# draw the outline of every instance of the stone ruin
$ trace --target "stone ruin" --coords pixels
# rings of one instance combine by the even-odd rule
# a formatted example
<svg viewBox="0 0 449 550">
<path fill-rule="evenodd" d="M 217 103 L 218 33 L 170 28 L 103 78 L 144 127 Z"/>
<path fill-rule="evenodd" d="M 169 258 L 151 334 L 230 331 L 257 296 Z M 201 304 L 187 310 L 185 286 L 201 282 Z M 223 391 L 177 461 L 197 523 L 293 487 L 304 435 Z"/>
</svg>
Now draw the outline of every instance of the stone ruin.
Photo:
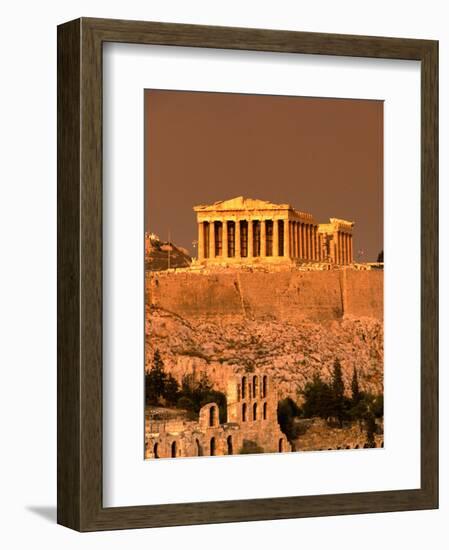
<svg viewBox="0 0 449 550">
<path fill-rule="evenodd" d="M 200 411 L 198 420 L 189 420 L 185 411 L 164 410 L 148 408 L 145 415 L 145 458 L 170 458 L 204 456 L 218 456 L 239 454 L 247 441 L 255 444 L 266 453 L 281 452 L 291 452 L 291 446 L 286 437 L 282 432 L 277 420 L 278 393 L 269 375 L 257 373 L 249 373 L 242 375 L 234 375 L 227 382 L 227 422 L 220 423 L 219 408 L 216 403 L 210 403 L 203 406 Z"/>
</svg>

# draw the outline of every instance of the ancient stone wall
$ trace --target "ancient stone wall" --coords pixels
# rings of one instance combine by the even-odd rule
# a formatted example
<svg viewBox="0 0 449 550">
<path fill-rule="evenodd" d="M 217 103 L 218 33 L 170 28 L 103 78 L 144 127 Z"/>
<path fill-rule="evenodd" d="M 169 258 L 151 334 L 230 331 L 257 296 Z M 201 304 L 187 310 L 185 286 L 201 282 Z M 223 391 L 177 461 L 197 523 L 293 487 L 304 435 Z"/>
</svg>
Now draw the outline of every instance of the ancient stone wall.
<svg viewBox="0 0 449 550">
<path fill-rule="evenodd" d="M 219 409 L 217 403 L 210 403 L 203 406 L 200 411 L 198 421 L 188 420 L 181 410 L 179 415 L 173 410 L 173 417 L 161 422 L 149 409 L 145 416 L 145 458 L 175 458 L 182 457 L 232 455 L 241 452 L 246 441 L 257 445 L 261 452 L 291 452 L 291 446 L 280 429 L 277 419 L 277 404 L 278 394 L 273 382 L 267 375 L 253 374 L 250 376 L 229 376 L 227 386 L 227 422 L 220 424 L 219 417 Z"/>
<path fill-rule="evenodd" d="M 294 450 L 299 451 L 316 451 L 331 450 L 354 449 L 363 449 L 366 445 L 366 433 L 357 423 L 341 428 L 335 427 L 331 427 L 322 419 L 315 418 L 308 420 L 302 420 L 301 423 L 304 428 L 304 432 L 298 438 L 294 443 Z M 378 433 L 374 434 L 375 444 L 376 448 L 384 447 L 383 424 L 378 422 Z"/>
<path fill-rule="evenodd" d="M 383 320 L 383 271 L 371 270 L 365 271 L 348 269 L 321 271 L 305 271 L 289 270 L 272 272 L 232 270 L 214 273 L 178 272 L 164 272 L 147 274 L 147 300 L 153 305 L 169 311 L 189 320 L 201 317 L 241 319 L 277 319 L 291 322 L 309 320 L 315 321 L 338 320 L 346 316 L 367 317 Z"/>
</svg>

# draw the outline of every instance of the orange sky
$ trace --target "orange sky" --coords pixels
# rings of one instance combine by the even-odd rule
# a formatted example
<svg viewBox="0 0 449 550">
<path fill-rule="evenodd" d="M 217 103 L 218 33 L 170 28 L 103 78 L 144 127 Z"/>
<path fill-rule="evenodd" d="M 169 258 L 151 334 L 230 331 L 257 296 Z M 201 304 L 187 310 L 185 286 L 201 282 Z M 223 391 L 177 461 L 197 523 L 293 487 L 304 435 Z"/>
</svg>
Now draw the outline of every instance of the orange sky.
<svg viewBox="0 0 449 550">
<path fill-rule="evenodd" d="M 289 203 L 298 210 L 309 212 L 321 223 L 332 217 L 354 220 L 354 256 L 365 261 L 375 261 L 378 253 L 383 247 L 383 101 L 329 99 L 214 93 L 146 90 L 145 95 L 145 182 L 146 229 L 166 240 L 170 232 L 172 242 L 193 251 L 192 243 L 198 236 L 192 207 L 197 204 L 211 203 L 241 195 L 281 203 Z"/>
</svg>

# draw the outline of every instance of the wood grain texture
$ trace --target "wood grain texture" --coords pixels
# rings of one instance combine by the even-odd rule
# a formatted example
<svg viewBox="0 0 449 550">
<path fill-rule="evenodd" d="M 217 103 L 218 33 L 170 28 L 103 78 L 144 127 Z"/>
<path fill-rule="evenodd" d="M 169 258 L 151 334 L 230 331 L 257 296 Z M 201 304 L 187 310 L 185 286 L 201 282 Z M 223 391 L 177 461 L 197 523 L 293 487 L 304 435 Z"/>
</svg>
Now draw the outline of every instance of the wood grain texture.
<svg viewBox="0 0 449 550">
<path fill-rule="evenodd" d="M 166 526 L 379 512 L 434 508 L 438 506 L 438 271 L 438 192 L 438 44 L 434 41 L 265 30 L 95 19 L 81 19 L 59 26 L 58 31 L 58 523 L 81 531 Z M 421 489 L 411 490 L 165 505 L 107 508 L 102 505 L 102 47 L 104 41 L 244 50 L 420 60 L 422 65 L 422 250 L 421 417 L 421 464 L 422 484 Z"/>
<path fill-rule="evenodd" d="M 80 422 L 80 337 L 79 333 L 80 321 L 80 256 L 79 252 L 80 208 L 79 200 L 80 190 L 80 21 L 75 21 L 58 28 L 58 64 L 57 107 L 58 154 L 57 175 L 58 182 L 57 193 L 57 230 L 58 234 L 57 253 L 58 276 L 57 293 L 57 386 L 58 396 L 57 419 L 57 476 L 58 480 L 57 493 L 58 502 L 57 513 L 58 522 L 76 529 L 80 527 L 80 507 L 79 480 L 80 460 L 79 447 L 81 439 Z"/>
</svg>

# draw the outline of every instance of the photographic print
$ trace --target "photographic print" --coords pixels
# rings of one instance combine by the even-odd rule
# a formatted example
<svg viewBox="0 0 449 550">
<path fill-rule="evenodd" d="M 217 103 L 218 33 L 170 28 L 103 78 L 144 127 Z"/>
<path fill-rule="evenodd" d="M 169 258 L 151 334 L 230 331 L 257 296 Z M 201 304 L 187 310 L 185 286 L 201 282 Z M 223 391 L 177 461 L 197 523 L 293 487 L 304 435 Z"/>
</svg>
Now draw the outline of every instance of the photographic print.
<svg viewBox="0 0 449 550">
<path fill-rule="evenodd" d="M 152 459 L 314 451 L 338 451 L 384 447 L 383 383 L 384 379 L 383 296 L 383 101 L 160 90 L 145 90 L 145 138 L 145 459 Z"/>
</svg>

